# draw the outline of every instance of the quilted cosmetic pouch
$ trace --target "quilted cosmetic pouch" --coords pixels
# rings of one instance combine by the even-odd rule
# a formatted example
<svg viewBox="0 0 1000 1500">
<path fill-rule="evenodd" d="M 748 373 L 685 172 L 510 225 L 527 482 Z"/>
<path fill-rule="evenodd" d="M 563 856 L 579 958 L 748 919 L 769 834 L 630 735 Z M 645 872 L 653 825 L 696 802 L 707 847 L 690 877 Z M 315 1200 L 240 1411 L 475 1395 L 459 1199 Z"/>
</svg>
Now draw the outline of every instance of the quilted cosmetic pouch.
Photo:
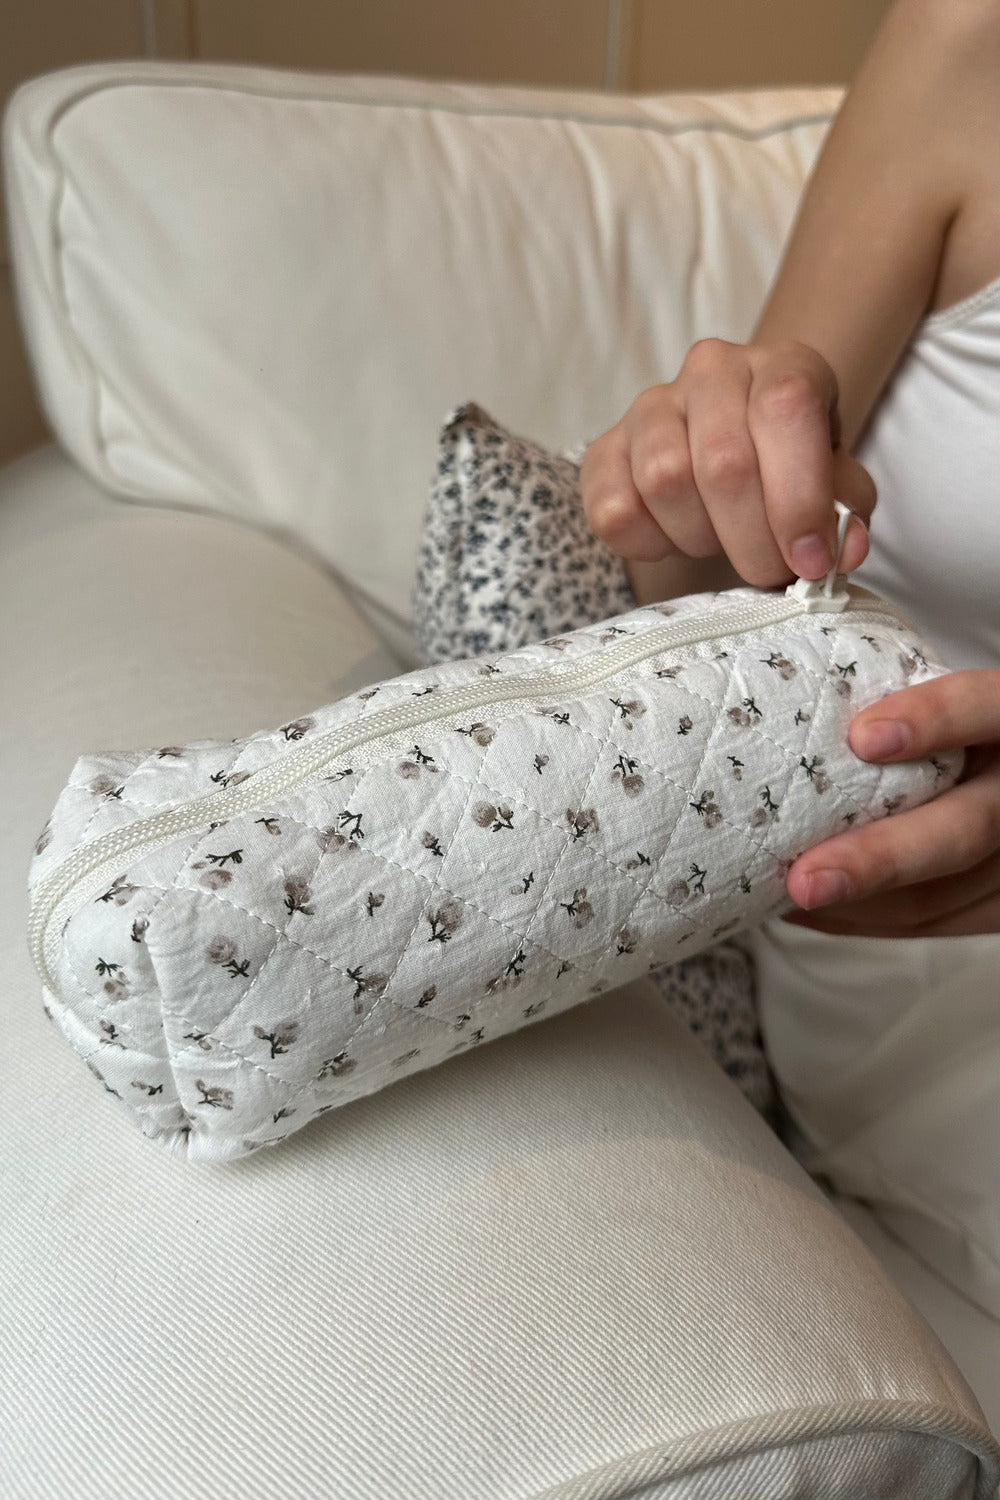
<svg viewBox="0 0 1000 1500">
<path fill-rule="evenodd" d="M 923 802 L 951 786 L 962 771 L 963 753 L 880 766 L 856 758 L 845 737 L 852 716 L 890 692 L 948 670 L 893 606 L 833 573 L 823 582 L 688 595 L 497 656 L 442 663 L 400 676 L 243 739 L 81 756 L 54 807 L 31 860 L 29 941 L 50 1017 L 146 1135 L 194 1161 L 225 1161 L 278 1142 L 319 1115 L 463 1051 L 559 1012 L 792 908 L 783 877 L 797 855 L 835 832 Z"/>
</svg>

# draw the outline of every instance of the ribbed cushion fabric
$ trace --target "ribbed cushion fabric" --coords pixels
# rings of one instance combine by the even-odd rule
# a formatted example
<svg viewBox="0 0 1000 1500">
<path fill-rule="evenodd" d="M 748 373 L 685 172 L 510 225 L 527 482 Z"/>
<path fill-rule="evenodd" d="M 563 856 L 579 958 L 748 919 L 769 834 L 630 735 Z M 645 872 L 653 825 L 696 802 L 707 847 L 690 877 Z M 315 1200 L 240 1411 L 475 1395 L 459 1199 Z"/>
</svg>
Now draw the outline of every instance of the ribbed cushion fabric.
<svg viewBox="0 0 1000 1500">
<path fill-rule="evenodd" d="M 6 1500 L 174 1499 L 192 1492 L 259 1500 L 616 1500 L 645 1485 L 662 1497 L 989 1497 L 998 1462 L 972 1395 L 938 1341 L 735 1088 L 648 990 L 619 991 L 331 1114 L 275 1151 L 195 1174 L 126 1131 L 45 1018 L 22 940 L 28 851 L 78 746 L 230 732 L 294 713 L 378 646 L 325 578 L 278 543 L 223 520 L 131 509 L 99 496 L 53 455 L 13 469 L 0 493 L 0 589 L 5 627 L 24 648 L 3 656 L 3 814 L 0 1001 L 8 1044 L 0 1053 L 0 1194 L 0 1495 Z M 92 603 L 101 588 L 114 589 L 114 610 Z"/>
</svg>

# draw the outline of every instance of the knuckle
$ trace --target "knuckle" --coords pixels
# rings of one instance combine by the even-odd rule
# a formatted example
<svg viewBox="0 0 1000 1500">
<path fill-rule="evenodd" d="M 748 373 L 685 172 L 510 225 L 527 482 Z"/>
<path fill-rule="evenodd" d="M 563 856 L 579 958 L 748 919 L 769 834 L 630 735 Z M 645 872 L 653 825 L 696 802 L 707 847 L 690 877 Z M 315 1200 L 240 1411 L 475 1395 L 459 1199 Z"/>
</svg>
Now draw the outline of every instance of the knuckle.
<svg viewBox="0 0 1000 1500">
<path fill-rule="evenodd" d="M 722 359 L 726 357 L 729 347 L 728 343 L 717 336 L 702 338 L 691 345 L 683 362 L 689 369 L 698 370 L 708 368 L 717 368 Z"/>
<path fill-rule="evenodd" d="M 638 508 L 635 502 L 629 495 L 614 491 L 606 492 L 592 501 L 586 514 L 594 532 L 604 540 L 610 542 L 623 536 L 635 521 L 638 513 Z"/>
<path fill-rule="evenodd" d="M 682 494 L 692 481 L 690 464 L 687 456 L 674 447 L 663 447 L 645 455 L 636 463 L 633 474 L 634 481 L 639 492 L 644 497 L 654 497 L 665 499 Z"/>
<path fill-rule="evenodd" d="M 699 467 L 704 473 L 706 481 L 713 487 L 737 491 L 744 489 L 756 479 L 757 467 L 755 454 L 745 442 L 731 439 L 717 439 L 707 443 L 700 457 Z"/>
<path fill-rule="evenodd" d="M 644 389 L 633 401 L 629 413 L 644 420 L 656 416 L 663 411 L 664 406 L 668 399 L 669 386 L 663 384 L 659 384 Z"/>
<path fill-rule="evenodd" d="M 818 410 L 822 403 L 816 384 L 806 373 L 799 371 L 790 371 L 775 376 L 757 393 L 750 396 L 762 417 L 782 420 L 795 419 L 810 411 Z"/>
</svg>

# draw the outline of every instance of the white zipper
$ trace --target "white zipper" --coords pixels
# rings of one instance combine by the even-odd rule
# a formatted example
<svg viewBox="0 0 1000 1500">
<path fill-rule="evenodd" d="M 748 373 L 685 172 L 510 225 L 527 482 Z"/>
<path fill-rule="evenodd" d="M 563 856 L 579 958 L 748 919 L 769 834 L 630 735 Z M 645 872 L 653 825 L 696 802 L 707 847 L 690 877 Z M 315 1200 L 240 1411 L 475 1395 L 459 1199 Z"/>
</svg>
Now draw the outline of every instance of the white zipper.
<svg viewBox="0 0 1000 1500">
<path fill-rule="evenodd" d="M 620 641 L 600 652 L 598 662 L 507 678 L 496 684 L 490 679 L 433 693 L 434 708 L 407 702 L 371 715 L 362 722 L 330 731 L 285 757 L 280 763 L 254 771 L 236 788 L 224 788 L 104 835 L 80 847 L 41 881 L 33 893 L 28 925 L 28 941 L 34 964 L 49 991 L 58 994 L 52 973 L 64 922 L 59 922 L 67 905 L 77 907 L 107 886 L 127 855 L 133 864 L 157 848 L 205 822 L 224 822 L 318 776 L 333 760 L 375 739 L 487 705 L 543 699 L 595 686 L 628 667 L 673 648 L 713 638 L 731 636 L 808 613 L 845 611 L 901 619 L 898 610 L 838 575 L 836 592 L 829 574 L 826 581 L 797 580 L 780 595 L 754 600 L 717 614 L 664 625 L 640 636 Z"/>
</svg>

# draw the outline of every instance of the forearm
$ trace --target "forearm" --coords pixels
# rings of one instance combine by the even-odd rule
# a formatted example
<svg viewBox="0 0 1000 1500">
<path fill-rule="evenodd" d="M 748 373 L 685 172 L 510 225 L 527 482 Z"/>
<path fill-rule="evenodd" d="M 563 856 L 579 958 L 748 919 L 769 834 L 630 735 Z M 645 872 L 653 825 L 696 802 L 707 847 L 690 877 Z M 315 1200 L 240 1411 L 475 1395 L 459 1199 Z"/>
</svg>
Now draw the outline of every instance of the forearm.
<svg viewBox="0 0 1000 1500">
<path fill-rule="evenodd" d="M 749 342 L 758 343 L 795 339 L 814 347 L 838 376 L 841 443 L 850 451 L 913 330 L 931 302 L 945 238 L 967 188 L 963 142 L 976 122 L 968 117 L 981 104 L 976 86 L 992 8 L 977 0 L 897 0 L 887 14 L 828 135 L 808 183 L 777 276 Z"/>
</svg>

